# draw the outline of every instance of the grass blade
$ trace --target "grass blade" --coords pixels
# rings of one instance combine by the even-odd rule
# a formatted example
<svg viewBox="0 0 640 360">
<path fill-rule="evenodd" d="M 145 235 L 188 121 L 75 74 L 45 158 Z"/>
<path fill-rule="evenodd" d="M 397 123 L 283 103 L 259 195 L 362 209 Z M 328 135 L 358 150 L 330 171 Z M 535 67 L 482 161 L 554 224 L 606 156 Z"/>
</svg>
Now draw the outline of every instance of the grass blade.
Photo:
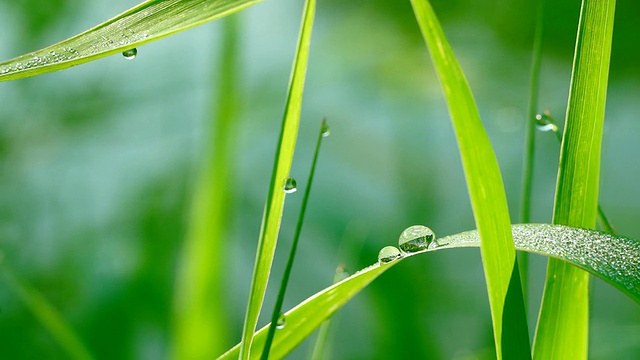
<svg viewBox="0 0 640 360">
<path fill-rule="evenodd" d="M 268 331 L 267 337 L 261 358 L 265 360 L 269 359 L 269 353 L 274 334 L 277 326 L 277 322 L 281 312 L 285 294 L 296 254 L 305 214 L 317 163 L 321 143 L 323 138 L 329 135 L 329 128 L 324 119 L 323 121 L 318 136 L 315 150 L 312 161 L 310 173 L 303 197 L 299 215 L 292 244 L 276 301 L 272 314 L 272 321 Z"/>
<path fill-rule="evenodd" d="M 615 0 L 583 0 L 577 38 L 565 128 L 562 142 L 553 223 L 594 229 L 596 223 L 600 164 L 600 157 L 615 7 Z M 547 269 L 547 276 L 534 344 L 534 355 L 535 359 L 565 358 L 586 359 L 588 348 L 588 274 L 562 261 L 550 260 Z"/>
<path fill-rule="evenodd" d="M 218 87 L 217 98 L 214 102 L 215 114 L 212 118 L 210 134 L 207 140 L 207 150 L 192 199 L 189 227 L 181 255 L 176 286 L 174 316 L 174 359 L 210 358 L 225 350 L 227 341 L 225 323 L 221 315 L 223 286 L 222 281 L 221 265 L 225 260 L 225 251 L 224 234 L 227 228 L 230 187 L 228 182 L 231 177 L 233 162 L 230 158 L 232 149 L 231 140 L 238 126 L 238 43 L 239 23 L 237 17 L 230 17 L 225 20 L 220 66 L 215 73 Z"/>
<path fill-rule="evenodd" d="M 481 250 L 494 329 L 494 339 L 498 358 L 514 356 L 525 358 L 530 356 L 528 333 L 516 254 L 510 229 L 510 221 L 505 192 L 498 164 L 490 142 L 482 124 L 470 88 L 447 40 L 431 6 L 427 0 L 411 0 L 416 17 L 442 85 L 457 138 L 476 224 L 483 240 Z M 510 338 L 503 340 L 503 333 Z M 503 329 L 504 323 L 509 328 Z"/>
<path fill-rule="evenodd" d="M 515 246 L 519 250 L 545 255 L 572 264 L 588 271 L 614 286 L 640 304 L 640 241 L 597 231 L 550 224 L 522 224 L 511 226 Z M 277 359 L 282 358 L 314 331 L 319 325 L 377 277 L 392 266 L 410 257 L 441 250 L 480 246 L 480 235 L 477 229 L 438 239 L 440 246 L 409 255 L 384 265 L 375 264 L 360 271 L 350 277 L 315 294 L 286 313 L 287 326 L 277 331 L 273 343 L 271 355 Z M 253 346 L 257 351 L 264 343 L 268 325 L 257 332 Z M 238 344 L 218 359 L 237 359 L 239 352 Z M 252 355 L 251 359 L 258 359 L 259 355 Z"/>
<path fill-rule="evenodd" d="M 53 72 L 122 52 L 233 13 L 257 3 L 262 0 L 148 0 L 111 19 L 77 35 L 45 48 L 0 63 L 0 81 L 13 80 Z"/>
<path fill-rule="evenodd" d="M 243 331 L 240 355 L 240 359 L 248 359 L 254 334 L 265 293 L 276 245 L 281 220 L 285 194 L 283 190 L 283 185 L 290 172 L 299 125 L 304 83 L 309 53 L 309 49 L 316 4 L 316 0 L 307 0 L 303 12 L 303 18 L 300 30 L 298 45 L 293 66 L 280 136 L 275 158 L 271 181 L 263 218 L 258 245 L 251 287 Z"/>
<path fill-rule="evenodd" d="M 10 269 L 6 265 L 0 264 L 0 271 L 2 276 L 27 308 L 57 342 L 67 353 L 71 359 L 84 360 L 93 359 L 88 350 L 75 332 L 62 316 L 46 298 L 38 291 L 25 281 L 20 278 Z"/>
</svg>

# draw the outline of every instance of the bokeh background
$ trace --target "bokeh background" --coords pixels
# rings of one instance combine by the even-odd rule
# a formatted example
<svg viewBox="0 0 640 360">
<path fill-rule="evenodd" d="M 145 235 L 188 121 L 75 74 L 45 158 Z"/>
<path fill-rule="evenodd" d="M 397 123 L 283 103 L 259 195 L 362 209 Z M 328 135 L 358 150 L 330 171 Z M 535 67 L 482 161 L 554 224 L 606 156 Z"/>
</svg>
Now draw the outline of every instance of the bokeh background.
<svg viewBox="0 0 640 360">
<path fill-rule="evenodd" d="M 223 25 L 220 20 L 141 47 L 134 62 L 115 56 L 56 73 L 0 84 L 0 252 L 4 264 L 42 293 L 64 316 L 98 359 L 162 359 L 171 356 L 172 313 L 179 256 L 190 222 L 189 211 L 214 112 Z M 298 254 L 285 305 L 287 309 L 330 284 L 339 263 L 351 273 L 374 262 L 380 248 L 394 243 L 404 227 L 424 223 L 441 236 L 475 228 L 455 141 L 441 91 L 408 1 L 322 0 L 318 5 L 298 143 L 292 174 L 304 185 L 321 117 L 327 117 L 333 132 L 323 145 Z M 327 359 L 458 359 L 491 358 L 493 345 L 489 309 L 478 249 L 463 249 L 416 257 L 389 270 L 337 313 L 332 326 Z M 219 247 L 224 288 L 220 294 L 224 333 L 216 334 L 226 346 L 219 353 L 239 342 L 255 251 L 300 20 L 302 1 L 268 0 L 235 15 L 241 26 L 241 104 L 234 137 L 227 226 Z M 470 83 L 500 163 L 513 219 L 517 221 L 535 3 L 521 0 L 493 2 L 433 0 L 433 4 Z M 637 19 L 640 2 L 618 1 L 602 159 L 601 204 L 619 233 L 640 239 L 640 206 L 638 154 L 640 75 Z M 7 59 L 50 44 L 80 32 L 135 5 L 138 1 L 15 0 L 0 2 L 0 58 Z M 545 16 L 539 112 L 547 108 L 556 119 L 564 118 L 580 1 L 550 1 Z M 593 279 L 590 355 L 594 359 L 634 359 L 640 357 L 640 306 L 605 283 Z M 0 357 L 7 359 L 63 359 L 68 357 L 5 281 L 0 282 Z M 533 222 L 550 222 L 559 147 L 554 135 L 539 133 L 537 137 Z M 288 196 L 271 285 L 279 283 L 302 195 Z M 531 257 L 530 328 L 535 325 L 546 259 Z M 259 326 L 265 324 L 275 297 L 275 286 L 270 286 Z M 294 359 L 307 359 L 314 340 L 313 336 L 289 356 Z"/>
</svg>

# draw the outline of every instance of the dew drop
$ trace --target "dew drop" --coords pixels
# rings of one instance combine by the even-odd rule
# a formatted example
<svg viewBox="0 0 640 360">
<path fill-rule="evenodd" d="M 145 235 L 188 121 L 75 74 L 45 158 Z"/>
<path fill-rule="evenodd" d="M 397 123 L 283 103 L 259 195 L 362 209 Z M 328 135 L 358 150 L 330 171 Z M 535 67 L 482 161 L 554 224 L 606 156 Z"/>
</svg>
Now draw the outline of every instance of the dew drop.
<svg viewBox="0 0 640 360">
<path fill-rule="evenodd" d="M 427 249 L 431 243 L 435 241 L 435 234 L 430 228 L 420 225 L 415 225 L 410 227 L 409 227 L 403 231 L 399 238 L 399 249 L 407 253 L 411 253 Z"/>
<path fill-rule="evenodd" d="M 134 60 L 137 55 L 137 48 L 132 48 L 134 49 L 125 50 L 127 51 L 122 52 L 122 55 L 128 60 Z"/>
<path fill-rule="evenodd" d="M 288 194 L 293 193 L 297 191 L 297 185 L 296 180 L 290 177 L 289 177 L 285 179 L 285 181 L 283 187 L 284 192 Z"/>
<path fill-rule="evenodd" d="M 542 132 L 546 132 L 551 131 L 555 132 L 559 131 L 557 126 L 553 120 L 549 115 L 549 114 L 545 112 L 544 114 L 537 114 L 535 118 L 536 120 L 536 128 Z"/>
<path fill-rule="evenodd" d="M 321 133 L 322 137 L 328 137 L 330 134 L 331 130 L 328 124 L 324 121 L 323 122 L 321 128 Z"/>
<path fill-rule="evenodd" d="M 285 315 L 284 314 L 280 314 L 276 323 L 276 329 L 282 329 L 285 327 L 286 323 Z"/>
<path fill-rule="evenodd" d="M 386 246 L 380 250 L 378 257 L 378 260 L 380 264 L 384 264 L 389 263 L 401 257 L 402 255 L 399 249 L 393 246 Z"/>
</svg>

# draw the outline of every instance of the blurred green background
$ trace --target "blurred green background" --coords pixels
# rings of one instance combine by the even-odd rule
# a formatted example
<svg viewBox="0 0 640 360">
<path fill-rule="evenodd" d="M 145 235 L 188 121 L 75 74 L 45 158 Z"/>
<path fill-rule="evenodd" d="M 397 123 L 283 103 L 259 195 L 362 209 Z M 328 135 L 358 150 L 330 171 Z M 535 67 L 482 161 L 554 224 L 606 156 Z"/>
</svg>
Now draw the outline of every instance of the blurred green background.
<svg viewBox="0 0 640 360">
<path fill-rule="evenodd" d="M 134 62 L 115 56 L 57 73 L 0 84 L 0 253 L 3 262 L 40 291 L 65 317 L 98 359 L 162 359 L 171 356 L 171 318 L 178 261 L 189 223 L 189 210 L 214 111 L 223 19 L 139 48 Z M 338 263 L 353 272 L 374 262 L 379 248 L 393 243 L 406 226 L 424 223 L 441 236 L 475 228 L 455 141 L 441 91 L 408 1 L 325 0 L 318 3 L 297 151 L 291 175 L 304 185 L 320 120 L 326 116 L 333 132 L 323 145 L 294 271 L 285 303 L 287 309 L 330 284 Z M 464 249 L 423 256 L 402 263 L 383 275 L 337 314 L 331 333 L 330 359 L 466 359 L 491 357 L 493 345 L 489 311 L 479 250 Z M 229 348 L 240 340 L 255 251 L 300 19 L 302 1 L 269 0 L 236 14 L 241 25 L 241 106 L 232 143 L 233 163 L 227 233 L 220 247 L 224 290 L 221 294 L 225 333 L 217 334 Z M 433 0 L 433 4 L 470 83 L 502 169 L 514 223 L 517 217 L 535 4 L 523 0 L 487 2 Z M 618 1 L 602 159 L 601 204 L 619 233 L 640 239 L 637 152 L 640 77 L 637 16 L 640 2 Z M 16 0 L 0 2 L 0 58 L 6 59 L 40 48 L 82 31 L 135 5 L 138 1 Z M 564 118 L 580 2 L 563 0 L 549 3 L 545 16 L 540 112 L 548 108 L 556 119 Z M 640 306 L 596 278 L 593 283 L 590 355 L 594 359 L 634 359 L 640 357 Z M 65 359 L 66 354 L 5 282 L 0 282 L 0 359 Z M 532 221 L 550 222 L 559 147 L 554 135 L 538 133 Z M 301 199 L 301 193 L 288 197 L 271 284 L 279 283 Z M 530 329 L 535 325 L 546 260 L 532 256 Z M 276 294 L 270 285 L 259 327 L 266 323 Z M 291 358 L 308 358 L 314 337 L 292 353 Z"/>
</svg>

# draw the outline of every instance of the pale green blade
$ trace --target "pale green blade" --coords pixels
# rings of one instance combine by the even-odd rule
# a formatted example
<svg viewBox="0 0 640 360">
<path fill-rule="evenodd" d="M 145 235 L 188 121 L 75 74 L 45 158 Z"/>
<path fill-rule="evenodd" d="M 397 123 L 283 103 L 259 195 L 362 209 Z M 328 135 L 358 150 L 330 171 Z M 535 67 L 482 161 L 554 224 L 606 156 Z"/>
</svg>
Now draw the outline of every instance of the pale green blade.
<svg viewBox="0 0 640 360">
<path fill-rule="evenodd" d="M 53 45 L 0 63 L 0 81 L 5 81 L 28 77 L 60 70 L 125 51 L 230 14 L 257 3 L 262 0 L 149 0 L 91 29 Z"/>
<path fill-rule="evenodd" d="M 446 98 L 458 143 L 476 224 L 482 237 L 481 251 L 491 310 L 497 358 L 516 356 L 521 358 L 530 356 L 530 350 L 522 292 L 516 260 L 516 254 L 510 228 L 510 220 L 504 187 L 496 157 L 488 137 L 483 126 L 470 88 L 428 0 L 411 0 L 415 14 L 432 59 Z M 503 340 L 503 331 L 508 338 Z"/>
<path fill-rule="evenodd" d="M 213 111 L 215 115 L 211 117 L 207 140 L 207 150 L 201 167 L 198 181 L 193 192 L 188 231 L 183 246 L 178 266 L 178 273 L 176 283 L 174 308 L 173 359 L 192 359 L 211 358 L 225 350 L 227 342 L 231 339 L 225 319 L 222 294 L 225 290 L 223 267 L 226 261 L 227 246 L 225 234 L 228 232 L 230 199 L 233 184 L 229 183 L 234 171 L 233 156 L 233 141 L 239 125 L 238 111 L 239 97 L 239 22 L 237 16 L 225 18 L 223 39 L 219 53 L 221 58 L 219 68 L 214 72 L 217 97 L 212 101 Z"/>
<path fill-rule="evenodd" d="M 563 137 L 557 185 L 553 223 L 593 229 L 596 224 L 602 136 L 612 39 L 615 5 L 615 0 L 583 0 L 575 52 L 565 130 Z M 547 271 L 547 276 L 534 344 L 534 358 L 539 359 L 586 359 L 588 348 L 589 285 L 587 273 L 563 262 L 550 260 Z"/>
<path fill-rule="evenodd" d="M 297 49 L 292 70 L 288 94 L 278 146 L 276 152 L 270 187 L 265 208 L 258 245 L 248 305 L 243 328 L 242 341 L 241 359 L 248 359 L 256 326 L 264 298 L 276 246 L 284 202 L 285 194 L 283 187 L 290 172 L 298 131 L 306 71 L 309 53 L 309 49 L 316 4 L 316 0 L 307 0 L 304 8 Z M 257 351 L 255 355 L 259 355 L 261 351 Z"/>
<path fill-rule="evenodd" d="M 549 256 L 561 261 L 565 261 L 588 271 L 616 287 L 640 304 L 640 241 L 593 230 L 588 230 L 558 225 L 542 224 L 522 224 L 512 226 L 513 238 L 517 249 Z M 401 259 L 381 266 L 376 264 L 364 269 L 350 277 L 315 294 L 285 314 L 285 326 L 276 333 L 271 352 L 274 359 L 282 358 L 315 330 L 320 324 L 383 272 L 403 260 Z M 409 256 L 447 249 L 466 247 L 477 247 L 481 244 L 478 231 L 474 230 L 438 239 L 439 246 Z M 268 325 L 256 333 L 253 345 L 256 350 L 261 349 L 267 331 Z M 239 346 L 235 346 L 218 359 L 238 359 Z M 256 360 L 260 356 L 259 352 L 254 352 L 251 358 Z"/>
</svg>

